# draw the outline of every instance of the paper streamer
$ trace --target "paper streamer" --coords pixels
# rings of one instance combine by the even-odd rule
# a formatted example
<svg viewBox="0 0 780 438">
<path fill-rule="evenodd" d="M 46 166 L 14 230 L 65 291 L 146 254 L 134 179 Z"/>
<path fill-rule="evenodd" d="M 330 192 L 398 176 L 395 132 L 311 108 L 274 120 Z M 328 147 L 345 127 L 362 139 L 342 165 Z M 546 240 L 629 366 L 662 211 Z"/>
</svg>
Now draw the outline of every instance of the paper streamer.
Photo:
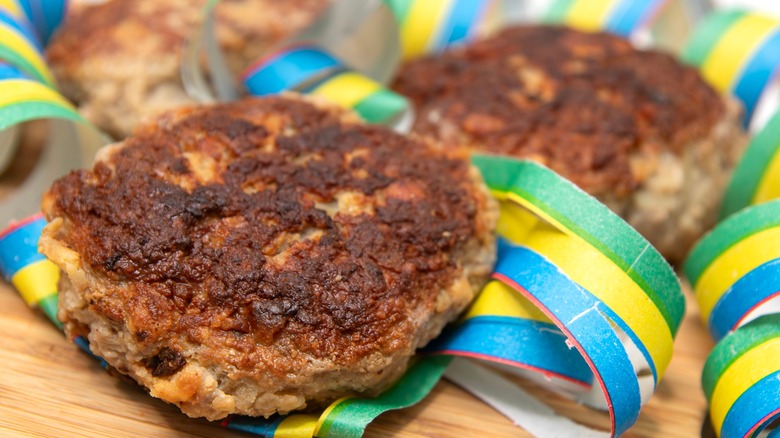
<svg viewBox="0 0 780 438">
<path fill-rule="evenodd" d="M 409 59 L 432 53 L 437 53 L 454 45 L 467 43 L 485 35 L 497 27 L 499 18 L 498 12 L 500 4 L 499 0 L 385 0 L 387 4 L 393 12 L 398 22 L 404 59 Z"/>
<path fill-rule="evenodd" d="M 774 115 L 752 140 L 734 172 L 724 197 L 720 214 L 725 220 L 695 246 L 684 265 L 684 272 L 693 287 L 702 317 L 712 336 L 718 343 L 708 359 L 702 377 L 704 391 L 710 405 L 710 415 L 716 434 L 725 438 L 755 436 L 773 422 L 780 412 L 780 352 L 776 333 L 780 331 L 780 248 L 774 241 L 780 233 L 780 201 L 770 201 L 780 197 L 780 160 L 777 153 L 780 142 L 780 113 Z M 713 12 L 699 24 L 683 55 L 685 61 L 700 68 L 704 77 L 720 91 L 732 93 L 744 103 L 746 111 L 744 125 L 749 126 L 766 91 L 775 80 L 780 67 L 780 21 L 757 14 L 739 10 Z"/>
<path fill-rule="evenodd" d="M 17 0 L 28 19 L 34 26 L 43 43 L 47 43 L 51 36 L 57 29 L 64 19 L 68 8 L 69 0 Z"/>
<path fill-rule="evenodd" d="M 780 246 L 775 243 L 780 235 L 780 199 L 747 208 L 731 216 L 720 224 L 695 247 L 684 266 L 685 274 L 693 286 L 702 316 L 714 339 L 720 340 L 708 359 L 702 376 L 703 388 L 709 402 L 711 418 L 716 434 L 727 438 L 753 436 L 771 424 L 780 414 L 780 304 Z"/>
<path fill-rule="evenodd" d="M 755 436 L 780 417 L 780 402 L 778 398 L 780 391 L 780 313 L 760 318 L 725 337 L 715 348 L 706 362 L 702 379 L 704 391 L 710 404 L 712 421 L 717 435 L 725 437 L 746 437 Z"/>
<path fill-rule="evenodd" d="M 365 122 L 395 126 L 407 131 L 413 117 L 410 104 L 407 99 L 391 91 L 378 82 L 354 71 L 334 57 L 316 46 L 311 45 L 286 48 L 263 59 L 247 70 L 242 76 L 243 83 L 251 95 L 262 96 L 286 91 L 295 91 L 320 97 L 355 111 Z"/>
<path fill-rule="evenodd" d="M 751 141 L 739 163 L 735 169 L 725 194 L 720 214 L 722 219 L 752 204 L 756 204 L 780 197 L 780 143 L 780 112 L 777 112 L 767 123 L 761 131 Z"/>
<path fill-rule="evenodd" d="M 394 18 L 388 8 L 378 1 L 344 0 L 332 4 L 318 20 L 300 33 L 289 38 L 253 64 L 241 75 L 243 92 L 258 96 L 290 91 L 315 95 L 353 110 L 367 122 L 386 125 L 400 132 L 409 132 L 414 118 L 413 108 L 407 99 L 387 89 L 384 85 L 391 78 L 398 61 L 399 48 Z M 242 92 L 236 89 L 216 40 L 214 10 L 218 6 L 219 0 L 210 0 L 204 12 L 205 18 L 202 27 L 196 31 L 185 52 L 181 75 L 185 90 L 197 100 L 208 102 L 215 100 L 213 88 L 221 101 L 236 99 Z M 201 67 L 199 58 L 205 51 L 213 81 L 209 84 Z"/>
<path fill-rule="evenodd" d="M 607 31 L 627 38 L 639 30 L 646 28 L 667 4 L 670 0 L 555 0 L 543 20 L 549 23 L 561 23 L 585 31 Z"/>
<path fill-rule="evenodd" d="M 780 21 L 759 14 L 741 10 L 714 11 L 697 26 L 682 55 L 684 61 L 699 68 L 704 78 L 717 90 L 724 93 L 732 93 L 742 101 L 745 107 L 744 125 L 748 127 L 762 94 L 777 76 L 780 64 Z"/>
<path fill-rule="evenodd" d="M 708 324 L 715 339 L 719 339 L 728 332 L 737 328 L 739 322 L 773 297 L 780 291 L 780 280 L 772 271 L 776 258 L 780 257 L 780 247 L 772 243 L 780 233 L 780 199 L 747 208 L 725 220 L 695 246 L 684 265 L 684 272 L 694 289 L 703 319 Z M 773 287 L 771 281 L 777 282 Z"/>
<path fill-rule="evenodd" d="M 548 169 L 533 162 L 477 155 L 472 160 L 481 170 L 494 195 L 503 203 L 498 233 L 512 243 L 502 243 L 494 277 L 524 299 L 514 301 L 515 308 L 503 302 L 483 303 L 491 295 L 481 296 L 462 324 L 435 345 L 443 352 L 492 360 L 502 363 L 520 362 L 521 367 L 538 370 L 549 377 L 561 378 L 602 393 L 612 420 L 612 433 L 619 436 L 636 421 L 642 403 L 647 401 L 670 361 L 673 339 L 684 313 L 684 300 L 674 272 L 655 249 L 634 230 L 600 203 Z M 557 334 L 557 343 L 539 350 L 535 363 L 522 363 L 525 359 L 517 357 L 507 361 L 506 350 L 509 343 L 503 338 L 478 352 L 462 342 L 463 332 L 473 331 L 473 321 L 498 315 L 513 319 L 515 324 L 541 323 L 554 324 L 557 330 L 525 331 L 532 341 L 550 343 Z M 566 355 L 569 346 L 574 346 L 581 356 L 579 362 Z M 588 381 L 589 375 L 583 372 L 583 365 L 588 367 L 598 385 Z M 595 406 L 599 404 L 581 395 L 580 400 Z M 529 302 L 537 307 L 536 314 L 528 309 Z M 556 355 L 569 360 L 551 360 Z"/>
<path fill-rule="evenodd" d="M 224 420 L 221 424 L 226 427 L 251 433 L 268 438 L 310 438 L 315 436 L 321 438 L 357 438 L 362 436 L 368 424 L 381 414 L 385 412 L 410 406 L 419 402 L 431 391 L 446 369 L 451 359 L 447 357 L 429 357 L 418 359 L 394 386 L 374 399 L 345 398 L 334 402 L 321 415 L 295 414 L 273 418 L 267 420 L 260 418 L 234 417 Z"/>
<path fill-rule="evenodd" d="M 0 272 L 6 280 L 12 283 L 29 305 L 39 307 L 56 323 L 56 300 L 58 269 L 37 251 L 38 238 L 45 223 L 39 212 L 41 195 L 56 177 L 90 162 L 97 148 L 106 143 L 104 137 L 85 122 L 69 102 L 51 88 L 51 74 L 44 63 L 38 37 L 23 14 L 22 6 L 13 1 L 0 2 L 0 131 L 15 130 L 18 125 L 28 121 L 49 119 L 49 140 L 36 167 L 26 181 L 15 191 L 0 202 L 0 226 L 8 226 L 0 235 Z M 62 2 L 46 2 L 54 8 L 64 8 Z"/>
<path fill-rule="evenodd" d="M 648 242 L 600 203 L 545 167 L 530 162 L 478 155 L 473 159 L 503 206 L 499 232 L 503 237 L 494 279 L 461 323 L 429 348 L 439 354 L 418 359 L 401 380 L 387 392 L 376 399 L 343 399 L 335 402 L 320 415 L 296 414 L 268 420 L 234 417 L 223 422 L 225 426 L 271 437 L 361 436 L 367 424 L 382 412 L 415 404 L 430 391 L 446 369 L 452 355 L 480 358 L 538 373 L 555 381 L 550 386 L 592 406 L 609 410 L 612 436 L 620 435 L 632 426 L 662 377 L 670 359 L 673 341 L 684 312 L 684 302 L 675 273 Z M 248 89 L 263 95 L 291 89 L 321 95 L 359 112 L 366 120 L 395 126 L 401 120 L 411 121 L 409 108 L 401 109 L 400 100 L 382 88 L 382 74 L 358 67 L 327 44 L 304 43 L 300 36 L 282 45 L 250 69 L 244 79 Z M 396 15 L 404 11 L 402 36 L 408 27 L 421 35 L 413 54 L 442 49 L 440 45 L 468 41 L 486 20 L 482 18 L 465 22 L 465 11 L 483 11 L 479 17 L 490 16 L 489 9 L 478 9 L 489 2 L 408 2 L 406 12 L 395 2 Z M 0 246 L 12 249 L 0 257 L 15 284 L 37 283 L 48 274 L 47 291 L 20 292 L 43 307 L 54 297 L 56 272 L 28 267 L 49 263 L 24 250 L 36 244 L 43 220 L 33 217 L 0 236 Z M 194 60 L 202 49 L 214 53 L 213 18 L 209 18 L 185 57 Z M 437 6 L 435 32 L 412 13 Z M 216 77 L 219 97 L 231 96 L 231 87 L 220 68 L 210 70 Z M 460 367 L 456 367 L 451 377 L 464 387 L 476 383 Z M 204 84 L 202 74 L 182 72 L 196 89 Z M 42 76 L 36 69 L 17 63 L 19 75 Z M 371 14 L 371 5 L 363 1 L 365 15 L 382 24 L 382 14 Z M 565 421 L 558 431 L 584 429 Z M 516 407 L 525 414 L 540 407 Z M 72 109 L 61 112 L 79 121 Z M 337 24 L 340 14 L 325 15 Z M 76 343 L 88 348 L 86 341 L 77 339 Z M 203 96 L 214 96 L 203 87 Z M 495 400 L 492 395 L 483 394 L 484 399 Z M 422 23 L 418 29 L 407 23 Z M 354 31 L 359 36 L 365 26 Z"/>
</svg>

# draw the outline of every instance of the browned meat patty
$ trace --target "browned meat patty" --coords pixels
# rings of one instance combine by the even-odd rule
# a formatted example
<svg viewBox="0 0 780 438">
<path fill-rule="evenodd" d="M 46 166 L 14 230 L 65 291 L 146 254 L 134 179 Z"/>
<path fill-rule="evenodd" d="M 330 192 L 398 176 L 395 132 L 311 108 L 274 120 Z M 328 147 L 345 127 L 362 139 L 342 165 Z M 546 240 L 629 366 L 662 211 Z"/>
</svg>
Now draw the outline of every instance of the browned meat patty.
<svg viewBox="0 0 780 438">
<path fill-rule="evenodd" d="M 152 395 L 178 405 L 187 415 L 218 419 L 232 413 L 265 416 L 322 405 L 349 394 L 375 395 L 403 374 L 410 357 L 462 311 L 485 282 L 494 264 L 497 209 L 477 170 L 469 164 L 467 152 L 444 149 L 429 141 L 402 136 L 383 128 L 363 125 L 350 113 L 288 96 L 176 110 L 139 129 L 135 136 L 102 151 L 92 169 L 74 172 L 58 180 L 44 197 L 43 210 L 49 222 L 40 240 L 40 250 L 62 269 L 59 315 L 69 335 L 86 336 L 93 351 L 118 370 L 149 388 Z"/>
<path fill-rule="evenodd" d="M 721 194 L 746 141 L 740 125 L 740 107 L 730 99 L 724 99 L 703 82 L 698 73 L 663 53 L 637 50 L 618 37 L 602 33 L 593 34 L 552 26 L 510 27 L 494 37 L 437 56 L 411 61 L 404 66 L 393 88 L 413 99 L 419 109 L 414 131 L 437 139 L 448 145 L 466 145 L 473 151 L 503 154 L 536 160 L 554 169 L 606 203 L 641 232 L 671 260 L 679 261 L 698 237 L 714 224 Z"/>
<path fill-rule="evenodd" d="M 162 111 L 194 103 L 184 91 L 180 79 L 180 69 L 183 45 L 201 21 L 206 0 L 111 0 L 104 4 L 76 9 L 55 36 L 47 50 L 49 62 L 65 96 L 77 103 L 81 112 L 92 122 L 116 138 L 126 138 L 143 118 L 152 117 Z M 226 54 L 229 66 L 236 75 L 280 40 L 310 23 L 331 0 L 222 0 L 216 9 L 218 38 Z"/>
</svg>

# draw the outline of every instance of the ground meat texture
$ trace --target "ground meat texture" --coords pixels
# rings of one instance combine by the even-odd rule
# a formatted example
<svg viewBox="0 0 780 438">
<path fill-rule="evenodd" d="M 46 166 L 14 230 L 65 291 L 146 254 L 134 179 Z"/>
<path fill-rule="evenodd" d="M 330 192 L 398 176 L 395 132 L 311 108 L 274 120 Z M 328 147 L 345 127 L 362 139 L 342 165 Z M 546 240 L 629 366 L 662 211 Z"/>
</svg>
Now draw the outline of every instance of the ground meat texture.
<svg viewBox="0 0 780 438">
<path fill-rule="evenodd" d="M 117 369 L 149 388 L 152 395 L 179 405 L 186 414 L 214 419 L 230 414 L 267 415 L 323 405 L 349 394 L 373 395 L 391 385 L 403 372 L 411 355 L 461 312 L 486 280 L 494 264 L 496 208 L 477 172 L 468 162 L 467 152 L 442 149 L 430 141 L 404 137 L 383 128 L 361 125 L 351 113 L 288 96 L 177 110 L 140 129 L 135 136 L 102 151 L 92 169 L 74 172 L 56 181 L 44 198 L 43 210 L 49 222 L 41 237 L 40 250 L 63 270 L 59 314 L 68 334 L 86 336 L 93 351 Z"/>
<path fill-rule="evenodd" d="M 437 55 L 408 62 L 402 68 L 393 88 L 413 99 L 419 114 L 413 130 L 451 145 L 467 145 L 471 150 L 532 159 L 547 165 L 591 193 L 629 221 L 670 259 L 678 262 L 703 231 L 712 226 L 725 184 L 746 142 L 740 123 L 740 107 L 730 99 L 722 98 L 702 80 L 696 70 L 682 65 L 666 53 L 635 50 L 627 41 L 606 33 L 584 33 L 559 26 L 513 26 L 493 37 Z"/>
<path fill-rule="evenodd" d="M 47 57 L 62 93 L 77 104 L 81 113 L 104 131 L 119 139 L 129 136 L 138 123 L 163 111 L 195 103 L 184 91 L 180 78 L 180 67 L 184 45 L 202 21 L 206 0 L 111 0 L 99 5 L 77 7 L 54 36 L 47 50 Z M 222 0 L 216 8 L 218 40 L 224 50 L 229 68 L 237 75 L 252 62 L 286 37 L 306 26 L 326 7 L 331 0 Z"/>
</svg>

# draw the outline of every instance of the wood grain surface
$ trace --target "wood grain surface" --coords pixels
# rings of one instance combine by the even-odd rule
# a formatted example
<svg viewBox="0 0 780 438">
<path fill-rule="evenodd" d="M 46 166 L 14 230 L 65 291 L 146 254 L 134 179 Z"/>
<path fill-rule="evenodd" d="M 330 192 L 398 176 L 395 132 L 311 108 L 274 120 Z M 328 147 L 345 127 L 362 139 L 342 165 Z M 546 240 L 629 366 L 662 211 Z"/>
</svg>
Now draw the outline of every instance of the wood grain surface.
<svg viewBox="0 0 780 438">
<path fill-rule="evenodd" d="M 245 433 L 227 430 L 206 421 L 188 418 L 175 407 L 153 398 L 137 386 L 121 381 L 105 372 L 98 364 L 66 339 L 39 311 L 29 309 L 8 283 L 0 281 L 0 437 L 21 437 L 250 437 Z M 700 321 L 689 295 L 688 311 L 676 341 L 674 358 L 655 395 L 643 410 L 638 422 L 625 436 L 632 437 L 701 437 L 706 415 L 706 405 L 699 382 L 703 362 L 713 345 Z M 411 408 L 385 414 L 368 427 L 366 437 L 523 437 L 528 435 L 494 410 L 451 383 L 443 380 L 422 403 Z M 607 429 L 609 423 L 608 415 L 585 408 L 526 382 L 514 379 L 518 384 L 534 393 L 560 413 L 586 425 Z M 22 179 L 35 155 L 34 147 L 21 152 L 11 172 L 0 179 L 0 198 Z"/>
</svg>

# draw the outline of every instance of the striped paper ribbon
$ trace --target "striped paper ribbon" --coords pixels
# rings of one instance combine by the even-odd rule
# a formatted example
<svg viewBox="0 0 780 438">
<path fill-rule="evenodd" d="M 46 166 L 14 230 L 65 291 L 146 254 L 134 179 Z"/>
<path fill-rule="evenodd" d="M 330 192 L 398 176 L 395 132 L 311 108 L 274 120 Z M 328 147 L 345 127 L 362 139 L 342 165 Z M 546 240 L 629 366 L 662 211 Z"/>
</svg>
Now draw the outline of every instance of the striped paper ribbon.
<svg viewBox="0 0 780 438">
<path fill-rule="evenodd" d="M 720 213 L 722 219 L 752 204 L 756 204 L 780 197 L 780 112 L 777 112 L 768 122 L 756 136 L 752 139 L 735 169 L 726 191 Z"/>
<path fill-rule="evenodd" d="M 45 221 L 41 215 L 37 215 L 17 223 L 0 233 L 0 270 L 7 281 L 11 282 L 28 305 L 40 308 L 55 324 L 59 326 L 56 316 L 57 310 L 57 282 L 59 278 L 59 269 L 36 250 L 41 231 L 45 225 Z"/>
<path fill-rule="evenodd" d="M 409 59 L 432 53 L 438 53 L 451 46 L 469 42 L 488 33 L 498 25 L 498 0 L 385 0 L 398 21 L 404 58 Z"/>
<path fill-rule="evenodd" d="M 771 424 L 780 413 L 780 199 L 747 208 L 731 216 L 720 224 L 695 247 L 685 264 L 684 271 L 693 286 L 702 316 L 714 339 L 720 340 L 707 361 L 702 378 L 703 388 L 709 402 L 711 419 L 718 437 L 746 437 L 753 436 Z"/>
<path fill-rule="evenodd" d="M 0 59 L 12 65 L 31 77 L 46 85 L 54 86 L 54 79 L 45 62 L 40 38 L 24 13 L 24 9 L 14 0 L 0 0 Z M 53 4 L 58 2 L 52 1 Z"/>
<path fill-rule="evenodd" d="M 720 218 L 727 218 L 696 245 L 685 264 L 685 274 L 693 286 L 702 316 L 713 338 L 720 341 L 707 360 L 702 378 L 703 389 L 710 405 L 710 416 L 717 435 L 727 437 L 755 436 L 780 416 L 780 335 L 780 251 L 776 241 L 780 235 L 780 201 L 767 202 L 780 196 L 780 160 L 777 153 L 780 143 L 780 113 L 777 113 L 753 139 L 735 170 L 723 200 Z M 749 125 L 763 93 L 775 79 L 780 69 L 780 21 L 747 11 L 730 10 L 713 12 L 698 25 L 683 54 L 683 59 L 701 70 L 703 76 L 719 91 L 732 93 L 743 102 L 745 109 L 744 125 Z"/>
<path fill-rule="evenodd" d="M 607 31 L 627 38 L 637 31 L 646 27 L 670 0 L 554 0 L 543 20 L 550 23 L 561 23 L 585 31 Z"/>
<path fill-rule="evenodd" d="M 223 425 L 269 437 L 360 437 L 368 423 L 383 412 L 415 404 L 429 393 L 446 368 L 452 355 L 481 358 L 541 373 L 556 379 L 585 401 L 587 391 L 601 391 L 604 406 L 610 413 L 612 435 L 622 434 L 636 421 L 642 404 L 649 399 L 670 361 L 673 340 L 684 312 L 684 302 L 675 273 L 649 243 L 603 205 L 551 171 L 535 163 L 479 155 L 473 158 L 501 205 L 500 233 L 502 240 L 494 278 L 461 322 L 429 348 L 435 355 L 419 358 L 395 386 L 376 399 L 339 399 L 320 415 L 297 414 L 269 419 L 228 418 Z M 322 95 L 357 110 L 366 120 L 385 123 L 397 116 L 402 99 L 386 93 L 380 85 L 363 78 L 334 57 L 312 45 L 298 45 L 277 51 L 250 69 L 244 78 L 248 88 L 262 95 L 292 89 Z M 419 35 L 415 51 L 439 50 L 437 44 L 467 40 L 479 20 L 459 21 L 453 5 L 476 8 L 478 2 L 448 2 L 452 9 L 440 7 L 447 2 L 409 2 L 405 13 L 396 2 L 395 9 L 404 13 L 403 26 L 421 20 L 411 13 L 438 5 L 441 18 L 434 28 L 409 30 L 410 34 Z M 25 251 L 36 244 L 43 220 L 34 218 L 2 234 L 0 246 L 15 249 L 0 259 L 21 285 L 25 278 L 45 277 L 42 270 L 24 274 L 27 265 L 46 262 Z M 43 80 L 42 73 L 12 61 L 19 72 Z M 53 295 L 49 293 L 27 293 L 40 303 Z M 60 115 L 78 116 L 64 107 Z M 75 340 L 85 348 L 85 340 Z M 20 97 L 20 103 L 32 103 Z"/>
<path fill-rule="evenodd" d="M 321 97 L 345 107 L 353 110 L 368 123 L 395 125 L 403 115 L 410 111 L 410 104 L 405 98 L 389 90 L 376 81 L 356 72 L 322 49 L 314 45 L 286 47 L 271 54 L 257 62 L 242 75 L 243 83 L 251 95 L 261 96 L 275 94 L 285 91 L 296 91 Z"/>
<path fill-rule="evenodd" d="M 777 76 L 780 65 L 780 21 L 755 13 L 740 10 L 715 11 L 700 22 L 686 46 L 682 56 L 684 61 L 699 68 L 705 79 L 720 92 L 733 94 L 741 100 L 745 107 L 745 127 L 749 124 L 763 92 Z"/>
<path fill-rule="evenodd" d="M 39 167 L 17 191 L 0 202 L 0 225 L 11 225 L 0 233 L 0 272 L 6 280 L 11 282 L 29 305 L 40 308 L 56 323 L 56 313 L 58 269 L 37 251 L 38 238 L 45 222 L 39 213 L 39 206 L 36 201 L 54 178 L 70 169 L 70 163 L 81 164 L 82 147 L 88 151 L 94 150 L 104 140 L 91 128 L 86 128 L 86 123 L 69 102 L 51 87 L 54 82 L 42 56 L 41 38 L 30 24 L 25 14 L 28 9 L 35 10 L 37 2 L 0 0 L 0 131 L 12 128 L 21 123 L 33 120 L 50 119 L 74 122 L 82 127 L 65 128 L 51 135 L 53 141 L 49 148 L 59 148 L 54 154 L 44 152 Z M 64 11 L 65 2 L 47 0 L 46 7 Z M 51 22 L 52 28 L 56 27 L 56 23 Z"/>
<path fill-rule="evenodd" d="M 759 318 L 727 336 L 717 345 L 706 362 L 702 379 L 703 388 L 710 404 L 711 416 L 717 435 L 725 437 L 755 437 L 780 417 L 780 352 L 780 313 Z M 770 436 L 777 436 L 777 428 Z"/>
<path fill-rule="evenodd" d="M 601 389 L 612 421 L 612 434 L 621 435 L 635 422 L 642 404 L 648 400 L 670 361 L 673 341 L 684 312 L 684 299 L 676 276 L 664 259 L 646 240 L 605 206 L 550 170 L 533 162 L 478 155 L 472 157 L 501 206 L 498 231 L 504 240 L 500 246 L 498 262 L 493 277 L 498 283 L 492 283 L 478 299 L 461 324 L 431 347 L 442 353 L 476 357 L 538 371 L 583 387 Z M 525 342 L 545 346 L 535 351 L 524 351 Z M 574 346 L 580 357 L 567 350 Z"/>
<path fill-rule="evenodd" d="M 16 0 L 19 4 L 29 20 L 34 26 L 43 43 L 47 43 L 52 35 L 63 21 L 67 12 L 69 0 Z"/>
<path fill-rule="evenodd" d="M 388 411 L 411 406 L 419 402 L 431 391 L 446 369 L 451 359 L 446 357 L 417 358 L 400 380 L 384 393 L 374 399 L 346 398 L 338 400 L 332 404 L 320 415 L 295 414 L 268 419 L 241 417 L 230 417 L 222 422 L 222 426 L 251 433 L 268 438 L 311 438 L 315 436 L 321 438 L 357 438 L 362 436 L 368 424 L 381 414 Z"/>
</svg>

